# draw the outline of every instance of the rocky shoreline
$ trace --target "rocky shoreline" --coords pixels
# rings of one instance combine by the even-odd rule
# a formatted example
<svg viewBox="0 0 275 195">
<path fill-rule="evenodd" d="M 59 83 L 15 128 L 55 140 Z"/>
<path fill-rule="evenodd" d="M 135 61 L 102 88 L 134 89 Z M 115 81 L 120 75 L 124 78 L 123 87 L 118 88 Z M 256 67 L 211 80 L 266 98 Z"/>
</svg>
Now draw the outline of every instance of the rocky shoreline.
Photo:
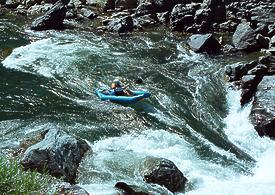
<svg viewBox="0 0 275 195">
<path fill-rule="evenodd" d="M 127 33 L 145 30 L 146 28 L 166 25 L 173 31 L 190 35 L 187 43 L 193 51 L 212 54 L 219 53 L 249 52 L 262 51 L 269 54 L 247 64 L 236 64 L 226 67 L 225 73 L 231 82 L 243 92 L 239 103 L 243 106 L 252 101 L 252 109 L 250 115 L 251 121 L 260 136 L 268 136 L 275 139 L 275 34 L 275 4 L 272 0 L 258 1 L 251 0 L 247 1 L 197 0 L 109 0 L 102 2 L 95 0 L 47 0 L 43 1 L 37 0 L 0 0 L 0 14 L 11 12 L 18 15 L 25 15 L 32 18 L 37 17 L 32 23 L 30 29 L 39 31 L 51 29 L 62 30 L 69 28 L 83 29 L 103 33 Z M 21 164 L 27 169 L 39 171 L 45 171 L 56 177 L 61 178 L 70 183 L 75 184 L 79 163 L 84 155 L 90 148 L 86 141 L 73 138 L 69 135 L 59 130 L 50 130 L 45 132 L 42 141 L 30 147 L 22 157 Z M 187 180 L 174 164 L 170 160 L 150 157 L 144 163 L 143 177 L 146 182 L 162 185 L 173 192 L 183 189 Z M 148 194 L 145 192 L 136 192 L 127 184 L 119 182 L 116 187 L 130 193 Z M 224 43 L 221 33 L 233 34 L 231 43 Z M 63 188 L 75 190 L 81 188 L 68 186 Z"/>
</svg>

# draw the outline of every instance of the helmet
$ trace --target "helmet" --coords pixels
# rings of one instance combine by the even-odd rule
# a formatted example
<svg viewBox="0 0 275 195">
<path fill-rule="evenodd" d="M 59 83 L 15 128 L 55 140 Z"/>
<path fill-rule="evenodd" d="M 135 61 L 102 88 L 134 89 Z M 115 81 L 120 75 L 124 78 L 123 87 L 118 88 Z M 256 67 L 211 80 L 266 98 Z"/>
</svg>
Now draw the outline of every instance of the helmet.
<svg viewBox="0 0 275 195">
<path fill-rule="evenodd" d="M 122 85 L 121 81 L 119 79 L 115 79 L 114 78 L 113 83 L 115 83 L 115 85 L 121 87 Z"/>
</svg>

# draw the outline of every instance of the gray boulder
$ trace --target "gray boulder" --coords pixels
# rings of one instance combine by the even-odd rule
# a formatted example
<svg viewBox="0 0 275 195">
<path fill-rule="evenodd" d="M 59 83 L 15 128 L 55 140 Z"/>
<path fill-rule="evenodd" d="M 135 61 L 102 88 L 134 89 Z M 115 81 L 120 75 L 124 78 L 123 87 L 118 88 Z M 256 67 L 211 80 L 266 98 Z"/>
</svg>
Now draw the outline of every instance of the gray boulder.
<svg viewBox="0 0 275 195">
<path fill-rule="evenodd" d="M 147 157 L 144 161 L 142 166 L 141 168 L 141 172 L 144 179 L 147 183 L 151 183 L 158 184 L 165 187 L 172 192 L 175 192 L 185 188 L 184 187 L 184 186 L 187 181 L 187 180 L 182 173 L 176 166 L 172 161 L 163 158 L 159 158 Z"/>
<path fill-rule="evenodd" d="M 47 131 L 42 141 L 28 148 L 21 159 L 20 163 L 25 169 L 30 170 L 49 173 L 49 174 L 58 178 L 64 178 L 65 181 L 74 184 L 75 182 L 78 167 L 81 160 L 84 155 L 90 148 L 88 144 L 84 140 L 73 137 L 62 131 L 54 129 L 49 129 L 51 130 Z"/>
<path fill-rule="evenodd" d="M 197 35 L 192 35 L 187 41 L 187 43 L 193 51 L 200 53 L 201 52 L 213 53 L 217 53 L 220 52 L 221 48 L 221 44 L 219 42 L 213 35 L 214 34 L 195 34 Z"/>
<path fill-rule="evenodd" d="M 270 43 L 270 47 L 275 47 L 275 35 L 271 38 Z"/>
<path fill-rule="evenodd" d="M 124 16 L 126 17 L 118 18 L 114 19 L 109 22 L 108 21 L 107 28 L 108 30 L 114 32 L 122 33 L 131 32 L 133 30 L 134 26 L 133 20 L 131 16 Z"/>
<path fill-rule="evenodd" d="M 18 0 L 6 0 L 5 3 L 5 7 L 9 8 L 13 8 L 11 9 L 16 8 L 18 8 L 16 7 L 20 5 L 20 1 Z"/>
<path fill-rule="evenodd" d="M 260 45 L 258 43 L 256 39 L 257 33 L 250 27 L 248 23 L 242 23 L 238 25 L 236 30 L 233 35 L 232 41 L 234 46 L 239 50 L 242 50 L 250 52 L 259 50 L 260 49 Z"/>
<path fill-rule="evenodd" d="M 32 22 L 31 29 L 39 31 L 53 29 L 60 30 L 64 29 L 64 27 L 63 22 L 66 16 L 67 9 L 65 4 L 69 2 L 64 3 L 61 1 L 56 2 L 54 5 L 50 10 L 45 13 L 45 15 L 39 17 Z"/>
<path fill-rule="evenodd" d="M 71 185 L 68 183 L 61 183 L 58 187 L 58 188 L 54 194 L 65 195 L 89 195 L 89 194 L 86 190 L 81 187 L 77 185 Z"/>
<path fill-rule="evenodd" d="M 257 88 L 257 89 L 253 103 L 252 110 L 250 116 L 251 121 L 260 136 L 268 136 L 274 139 L 275 139 L 275 106 L 274 108 L 275 102 L 275 76 L 265 76 L 260 83 Z"/>
</svg>

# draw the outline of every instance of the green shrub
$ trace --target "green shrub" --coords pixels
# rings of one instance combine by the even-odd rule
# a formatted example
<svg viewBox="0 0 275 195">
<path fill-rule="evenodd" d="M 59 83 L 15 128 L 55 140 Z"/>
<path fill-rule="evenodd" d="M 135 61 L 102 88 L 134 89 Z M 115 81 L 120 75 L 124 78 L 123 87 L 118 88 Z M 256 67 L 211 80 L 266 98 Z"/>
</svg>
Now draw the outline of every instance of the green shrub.
<svg viewBox="0 0 275 195">
<path fill-rule="evenodd" d="M 47 175 L 43 175 L 39 173 L 35 172 L 24 171 L 21 166 L 16 160 L 9 160 L 5 158 L 0 156 L 0 194 L 4 194 L 2 195 L 9 194 L 21 195 L 34 194 L 45 194 L 48 187 L 51 183 L 51 177 Z"/>
</svg>

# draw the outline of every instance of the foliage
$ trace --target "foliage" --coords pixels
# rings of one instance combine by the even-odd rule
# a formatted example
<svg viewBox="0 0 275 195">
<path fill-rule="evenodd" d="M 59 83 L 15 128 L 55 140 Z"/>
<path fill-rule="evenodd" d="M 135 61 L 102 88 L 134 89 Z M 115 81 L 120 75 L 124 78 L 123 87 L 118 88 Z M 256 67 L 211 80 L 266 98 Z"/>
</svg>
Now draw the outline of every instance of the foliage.
<svg viewBox="0 0 275 195">
<path fill-rule="evenodd" d="M 43 194 L 46 192 L 47 188 L 51 183 L 51 177 L 46 175 L 43 175 L 39 173 L 35 172 L 24 171 L 22 167 L 18 163 L 16 160 L 10 160 L 0 156 L 0 194 L 21 194 Z"/>
</svg>

